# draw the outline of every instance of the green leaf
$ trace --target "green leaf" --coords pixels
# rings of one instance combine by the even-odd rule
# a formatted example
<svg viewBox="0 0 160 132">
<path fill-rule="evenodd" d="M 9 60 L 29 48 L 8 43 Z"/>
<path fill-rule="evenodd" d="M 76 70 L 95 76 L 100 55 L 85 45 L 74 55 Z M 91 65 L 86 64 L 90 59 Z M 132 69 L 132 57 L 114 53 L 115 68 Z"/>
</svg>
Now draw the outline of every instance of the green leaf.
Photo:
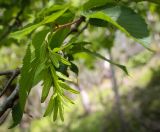
<svg viewBox="0 0 160 132">
<path fill-rule="evenodd" d="M 33 83 L 33 87 L 34 86 L 40 82 L 43 78 L 44 74 L 43 73 L 45 72 L 43 72 L 46 68 L 47 70 L 47 67 L 44 61 L 43 63 L 41 63 L 37 66 L 37 70 L 36 70 L 34 79 Z"/>
<path fill-rule="evenodd" d="M 9 128 L 9 129 L 13 128 L 19 124 L 22 118 L 23 114 L 23 112 L 20 106 L 19 101 L 12 109 L 12 115 L 13 123 Z"/>
<path fill-rule="evenodd" d="M 59 114 L 62 121 L 64 121 L 64 115 L 63 117 L 64 113 L 64 108 L 62 104 L 62 103 L 63 102 L 59 103 Z"/>
<path fill-rule="evenodd" d="M 44 29 L 40 31 L 39 31 L 35 34 L 33 36 L 32 43 L 34 47 L 35 51 L 34 49 L 35 53 L 35 58 L 37 58 L 39 62 L 39 64 L 36 71 L 34 80 L 33 85 L 35 85 L 42 80 L 43 74 L 42 72 L 45 68 L 46 70 L 46 62 L 48 58 L 48 54 L 46 44 L 44 42 L 46 36 L 49 31 L 48 29 Z"/>
<path fill-rule="evenodd" d="M 83 49 L 83 47 L 89 44 L 91 44 L 91 42 L 87 42 L 84 41 L 80 42 L 70 42 L 65 45 L 62 46 L 58 48 L 53 49 L 53 52 L 57 52 L 65 50 L 66 51 L 71 52 L 75 52 L 73 51 Z"/>
<path fill-rule="evenodd" d="M 63 14 L 67 9 L 66 7 L 65 9 L 52 14 L 44 18 L 44 20 L 42 20 L 42 21 L 38 23 L 28 27 L 16 32 L 10 34 L 10 37 L 17 39 L 20 39 L 27 35 L 37 28 L 43 25 L 48 23 L 53 22 L 59 17 L 62 15 L 63 15 Z"/>
<path fill-rule="evenodd" d="M 78 66 L 73 63 L 72 62 L 70 67 L 71 71 L 73 71 L 77 76 L 79 72 L 79 71 L 78 67 L 76 67 Z"/>
<path fill-rule="evenodd" d="M 49 29 L 44 29 L 34 34 L 32 39 L 32 43 L 35 49 L 35 56 L 38 57 L 40 56 L 40 52 L 42 52 L 40 50 L 42 46 L 42 45 L 44 42 L 46 36 L 49 31 Z"/>
<path fill-rule="evenodd" d="M 57 95 L 56 98 L 53 100 L 55 101 L 54 105 L 54 109 L 53 120 L 55 121 L 57 119 L 58 111 L 59 101 Z"/>
<path fill-rule="evenodd" d="M 108 6 L 100 7 L 102 8 L 97 8 L 87 13 L 86 12 L 86 17 L 91 18 L 89 19 L 95 18 L 93 19 L 98 19 L 106 21 L 112 24 L 122 31 L 127 35 L 131 37 L 136 41 L 141 44 L 145 47 L 149 49 L 150 48 L 148 48 L 151 42 L 150 35 L 148 30 L 147 25 L 144 20 L 143 18 L 142 18 L 136 13 L 131 9 L 124 6 L 106 5 Z"/>
<path fill-rule="evenodd" d="M 43 103 L 46 99 L 48 95 L 53 82 L 52 83 L 52 78 L 48 70 L 49 69 L 46 69 L 43 74 L 43 78 L 44 76 L 43 81 L 43 87 L 41 99 L 41 103 Z"/>
<path fill-rule="evenodd" d="M 70 92 L 75 94 L 79 94 L 80 92 L 72 88 L 64 82 L 63 82 L 59 80 L 59 83 L 60 87 L 61 87 Z"/>
<path fill-rule="evenodd" d="M 60 47 L 63 43 L 64 40 L 67 36 L 70 31 L 69 29 L 65 28 L 66 29 L 61 29 L 54 33 L 53 34 L 51 37 L 51 39 L 49 43 L 50 44 L 50 48 L 53 49 L 57 47 Z"/>
<path fill-rule="evenodd" d="M 47 50 L 47 46 L 46 43 L 43 43 L 40 48 L 40 55 L 36 57 L 40 58 L 39 59 L 41 63 L 45 63 L 48 59 L 49 58 L 49 54 Z"/>
<path fill-rule="evenodd" d="M 72 82 L 72 80 L 60 72 L 56 71 L 56 74 L 59 78 Z"/>
<path fill-rule="evenodd" d="M 67 9 L 68 11 L 68 7 L 67 7 L 62 10 L 54 13 L 50 15 L 45 17 L 43 21 L 40 23 L 45 24 L 52 22 L 52 23 L 62 15 L 64 14 L 64 11 L 65 13 Z"/>
<path fill-rule="evenodd" d="M 83 10 L 89 10 L 89 9 L 97 7 L 102 6 L 108 3 L 114 2 L 114 0 L 88 0 L 83 6 Z"/>
<path fill-rule="evenodd" d="M 29 86 L 28 89 L 28 95 L 30 91 L 33 86 L 37 84 L 38 82 L 35 84 L 33 84 L 37 81 L 35 81 L 37 77 L 37 76 L 39 72 L 39 76 L 43 70 L 44 69 L 46 68 L 44 64 L 42 62 L 41 64 L 39 58 L 34 58 L 32 62 L 31 63 L 31 69 L 28 76 L 29 76 L 29 80 L 27 81 L 31 82 L 30 88 Z"/>
<path fill-rule="evenodd" d="M 61 60 L 60 61 L 64 64 L 70 66 L 71 64 L 69 61 L 61 56 Z"/>
<path fill-rule="evenodd" d="M 35 59 L 31 61 L 31 52 L 30 45 L 28 45 L 28 46 L 25 57 L 24 57 L 23 61 L 23 65 L 21 69 L 21 76 L 19 82 L 19 97 L 21 109 L 24 110 L 25 105 L 26 101 L 31 89 L 33 86 L 35 76 L 37 69 L 39 65 L 39 60 L 40 59 L 36 58 Z"/>
<path fill-rule="evenodd" d="M 35 24 L 26 28 L 22 29 L 22 30 L 11 33 L 10 36 L 12 38 L 14 38 L 18 40 L 22 38 L 30 33 L 34 30 L 42 25 L 41 23 L 37 23 L 39 24 Z"/>
<path fill-rule="evenodd" d="M 59 66 L 59 64 L 58 57 L 54 54 L 50 52 L 50 57 L 53 64 L 57 69 Z"/>
<path fill-rule="evenodd" d="M 19 91 L 20 104 L 23 111 L 25 105 L 26 99 L 28 95 L 28 87 L 32 86 L 31 85 L 31 82 L 29 80 L 30 76 L 29 72 L 31 68 L 31 54 L 30 43 L 27 48 L 26 53 L 23 60 L 23 64 L 21 70 L 21 74 L 19 82 L 19 88 L 20 86 Z"/>
<path fill-rule="evenodd" d="M 61 10 L 67 7 L 68 6 L 70 6 L 68 4 L 60 5 L 54 5 L 56 4 L 53 5 L 49 7 L 47 7 L 43 9 L 39 12 L 37 16 L 39 17 L 43 17 L 49 15 L 51 13 L 55 12 L 59 10 Z"/>
<path fill-rule="evenodd" d="M 53 55 L 56 56 L 57 59 L 61 62 L 66 65 L 71 65 L 71 63 L 66 59 L 59 54 L 52 52 Z"/>
<path fill-rule="evenodd" d="M 108 26 L 108 22 L 107 22 L 103 20 L 94 18 L 90 18 L 89 21 L 90 24 L 94 26 L 101 27 L 107 27 Z"/>
<path fill-rule="evenodd" d="M 63 95 L 64 99 L 68 102 L 72 104 L 75 104 L 70 98 L 65 95 Z"/>
<path fill-rule="evenodd" d="M 53 66 L 50 66 L 50 70 L 53 78 L 54 79 L 54 83 L 57 84 L 58 78 L 56 74 L 56 72 Z"/>
<path fill-rule="evenodd" d="M 44 114 L 44 117 L 51 114 L 53 110 L 55 101 L 54 101 L 57 96 L 57 94 L 53 94 L 52 97 L 51 97 L 46 110 Z"/>
</svg>

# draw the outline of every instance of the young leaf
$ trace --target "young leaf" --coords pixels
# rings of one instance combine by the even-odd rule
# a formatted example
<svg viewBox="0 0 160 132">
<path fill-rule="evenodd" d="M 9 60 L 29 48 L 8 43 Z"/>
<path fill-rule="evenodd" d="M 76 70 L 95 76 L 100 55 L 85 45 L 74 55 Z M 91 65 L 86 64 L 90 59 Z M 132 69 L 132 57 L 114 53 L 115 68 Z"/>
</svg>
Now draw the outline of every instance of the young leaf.
<svg viewBox="0 0 160 132">
<path fill-rule="evenodd" d="M 11 38 L 20 39 L 27 35 L 37 28 L 43 25 L 48 23 L 53 22 L 59 17 L 62 15 L 63 15 L 63 13 L 68 9 L 66 8 L 62 10 L 54 13 L 44 18 L 45 19 L 40 22 L 36 24 L 32 24 L 34 25 L 28 27 L 16 32 L 10 34 L 10 36 Z"/>
<path fill-rule="evenodd" d="M 39 24 L 35 24 L 26 28 L 23 29 L 12 33 L 10 35 L 11 38 L 14 38 L 18 40 L 22 38 L 30 33 L 34 30 L 42 25 L 41 23 L 37 23 Z"/>
<path fill-rule="evenodd" d="M 52 52 L 53 55 L 56 56 L 59 61 L 66 65 L 71 65 L 71 63 L 66 59 L 59 54 Z"/>
<path fill-rule="evenodd" d="M 57 119 L 58 111 L 59 102 L 58 97 L 55 97 L 54 101 L 55 101 L 54 105 L 54 109 L 53 120 L 55 121 Z"/>
<path fill-rule="evenodd" d="M 64 82 L 63 82 L 59 80 L 59 83 L 60 87 L 61 87 L 70 92 L 75 94 L 79 94 L 80 92 L 72 88 Z"/>
<path fill-rule="evenodd" d="M 64 121 L 64 115 L 63 117 L 64 113 L 64 108 L 62 102 L 60 102 L 59 105 L 59 114 L 62 121 Z"/>
<path fill-rule="evenodd" d="M 63 95 L 64 99 L 68 102 L 72 104 L 75 104 L 70 98 L 65 95 Z"/>
<path fill-rule="evenodd" d="M 64 64 L 70 66 L 71 64 L 69 61 L 61 56 L 61 60 L 60 61 Z"/>
<path fill-rule="evenodd" d="M 57 88 L 58 86 L 57 87 L 58 78 L 56 74 L 56 72 L 53 66 L 50 66 L 50 68 L 51 74 L 54 80 L 54 84 L 55 84 Z"/>
<path fill-rule="evenodd" d="M 86 42 L 84 41 L 80 42 L 76 42 L 72 41 L 74 42 L 69 42 L 69 43 L 65 45 L 60 47 L 61 48 L 57 48 L 53 49 L 53 52 L 58 52 L 64 50 L 70 50 L 72 48 L 77 48 L 78 49 L 84 47 L 85 45 L 92 44 L 90 42 Z"/>
<path fill-rule="evenodd" d="M 53 54 L 50 52 L 50 58 L 54 66 L 57 68 L 59 67 L 59 62 L 57 56 Z"/>
<path fill-rule="evenodd" d="M 57 94 L 53 94 L 52 97 L 51 97 L 46 110 L 44 114 L 44 117 L 51 114 L 53 110 L 55 101 L 54 101 L 57 96 Z"/>
<path fill-rule="evenodd" d="M 68 7 L 64 8 L 64 9 L 54 13 L 50 15 L 45 17 L 43 21 L 40 23 L 45 24 L 52 22 L 52 23 L 62 15 L 68 10 Z"/>
<path fill-rule="evenodd" d="M 60 5 L 55 5 L 55 4 L 51 6 L 43 9 L 39 12 L 37 16 L 40 17 L 48 16 L 49 14 L 63 9 L 67 7 L 68 6 L 70 6 L 68 4 Z"/>
<path fill-rule="evenodd" d="M 60 72 L 56 71 L 56 74 L 59 78 L 72 82 L 72 80 Z"/>
</svg>

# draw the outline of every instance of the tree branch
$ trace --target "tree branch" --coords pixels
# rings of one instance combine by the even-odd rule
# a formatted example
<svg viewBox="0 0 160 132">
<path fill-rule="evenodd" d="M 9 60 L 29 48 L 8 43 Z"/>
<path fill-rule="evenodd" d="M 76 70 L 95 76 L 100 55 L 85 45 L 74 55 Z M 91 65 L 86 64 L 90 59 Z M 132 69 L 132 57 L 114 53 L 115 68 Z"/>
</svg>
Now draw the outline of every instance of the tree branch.
<svg viewBox="0 0 160 132">
<path fill-rule="evenodd" d="M 6 109 L 12 108 L 14 104 L 16 99 L 18 99 L 18 96 L 19 86 L 17 85 L 13 92 L 11 94 L 3 103 L 0 107 L 0 117 L 8 110 Z"/>
<path fill-rule="evenodd" d="M 3 72 L 3 75 L 5 72 L 5 76 L 7 74 L 11 74 L 12 72 L 12 74 L 9 80 L 8 81 L 0 94 L 0 97 L 5 93 L 11 84 L 12 82 L 17 76 L 18 75 L 20 74 L 20 69 L 17 69 L 15 70 Z"/>
<path fill-rule="evenodd" d="M 13 70 L 7 70 L 9 71 L 4 71 L 0 72 L 0 76 L 5 75 L 9 75 L 13 74 Z"/>
</svg>

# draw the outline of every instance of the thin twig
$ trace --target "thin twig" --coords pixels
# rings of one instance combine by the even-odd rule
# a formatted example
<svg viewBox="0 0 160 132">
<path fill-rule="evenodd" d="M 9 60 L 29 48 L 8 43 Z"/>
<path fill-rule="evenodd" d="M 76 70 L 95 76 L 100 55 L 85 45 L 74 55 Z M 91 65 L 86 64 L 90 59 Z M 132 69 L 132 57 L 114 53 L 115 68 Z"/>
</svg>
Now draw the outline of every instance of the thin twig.
<svg viewBox="0 0 160 132">
<path fill-rule="evenodd" d="M 77 28 L 84 20 L 85 22 L 85 18 L 82 16 L 76 20 L 72 22 L 61 25 L 56 25 L 55 29 L 53 30 L 57 30 L 69 27 L 71 27 L 74 23 L 76 27 L 74 28 Z M 71 32 L 74 32 L 72 31 L 76 29 L 71 29 Z"/>
<path fill-rule="evenodd" d="M 74 23 L 76 24 L 71 27 L 71 31 L 68 33 L 71 34 L 74 32 L 78 32 L 78 27 L 79 27 L 81 23 L 85 21 L 85 17 L 83 16 L 82 16 L 78 19 L 80 20 L 76 23 Z"/>
</svg>

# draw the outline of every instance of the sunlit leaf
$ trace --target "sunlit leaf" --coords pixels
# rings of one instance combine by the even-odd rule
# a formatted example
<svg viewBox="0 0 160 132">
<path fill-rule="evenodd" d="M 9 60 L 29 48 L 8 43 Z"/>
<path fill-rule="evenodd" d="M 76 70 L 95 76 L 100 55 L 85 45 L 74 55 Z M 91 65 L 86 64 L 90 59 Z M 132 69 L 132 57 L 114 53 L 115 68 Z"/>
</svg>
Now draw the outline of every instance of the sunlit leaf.
<svg viewBox="0 0 160 132">
<path fill-rule="evenodd" d="M 149 46 L 151 42 L 151 38 L 148 30 L 147 25 L 144 20 L 140 15 L 136 13 L 131 9 L 127 7 L 123 6 L 109 5 L 102 7 L 94 9 L 94 10 L 88 12 L 86 15 L 89 18 L 93 18 L 103 20 L 108 22 L 112 24 L 116 27 L 122 31 L 127 35 L 131 37 L 136 41 L 141 44 L 145 47 L 149 49 Z"/>
<path fill-rule="evenodd" d="M 44 20 L 42 20 L 42 21 L 38 23 L 28 27 L 16 32 L 10 34 L 10 37 L 17 39 L 21 39 L 23 37 L 27 35 L 37 28 L 43 25 L 48 23 L 53 22 L 59 17 L 62 15 L 63 15 L 63 14 L 67 9 L 66 7 L 65 9 L 52 14 L 51 15 L 44 18 Z"/>
<path fill-rule="evenodd" d="M 53 56 L 54 56 L 61 62 L 66 65 L 71 65 L 71 63 L 66 59 L 59 54 L 52 52 Z"/>
<path fill-rule="evenodd" d="M 60 78 L 68 81 L 72 81 L 72 80 L 60 72 L 56 71 L 56 75 Z"/>
<path fill-rule="evenodd" d="M 57 96 L 54 100 L 55 101 L 54 105 L 54 109 L 53 120 L 55 121 L 57 119 L 58 111 L 59 101 Z"/>
<path fill-rule="evenodd" d="M 58 98 L 59 100 L 59 114 L 62 121 L 64 121 L 64 108 L 62 103 L 60 97 Z"/>
<path fill-rule="evenodd" d="M 72 104 L 75 104 L 70 98 L 65 95 L 63 95 L 64 99 L 68 102 Z"/>
<path fill-rule="evenodd" d="M 59 80 L 59 85 L 66 90 L 70 92 L 75 94 L 79 94 L 80 92 L 72 88 L 64 82 L 60 81 Z"/>
<path fill-rule="evenodd" d="M 46 110 L 44 114 L 44 117 L 51 114 L 53 110 L 54 106 L 55 101 L 54 103 L 54 101 L 57 96 L 57 94 L 53 94 L 52 97 L 51 97 Z"/>
<path fill-rule="evenodd" d="M 57 56 L 51 53 L 50 52 L 50 57 L 52 62 L 57 69 L 59 66 L 59 62 Z"/>
<path fill-rule="evenodd" d="M 51 37 L 51 39 L 49 43 L 50 44 L 50 48 L 53 49 L 57 47 L 60 47 L 63 43 L 63 42 L 67 35 L 70 31 L 68 28 L 63 28 L 65 29 L 61 29 L 54 33 L 53 34 Z"/>
</svg>

